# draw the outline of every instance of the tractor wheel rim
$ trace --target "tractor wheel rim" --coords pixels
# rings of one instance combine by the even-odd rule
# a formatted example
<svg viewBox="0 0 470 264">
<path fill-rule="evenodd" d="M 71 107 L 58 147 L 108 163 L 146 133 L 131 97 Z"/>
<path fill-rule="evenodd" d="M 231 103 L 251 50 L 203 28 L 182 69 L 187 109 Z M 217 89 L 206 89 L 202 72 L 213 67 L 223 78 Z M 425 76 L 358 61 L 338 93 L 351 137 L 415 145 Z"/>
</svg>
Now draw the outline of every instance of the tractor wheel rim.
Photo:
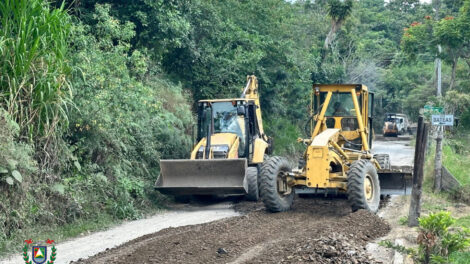
<svg viewBox="0 0 470 264">
<path fill-rule="evenodd" d="M 370 175 L 366 175 L 365 179 L 364 180 L 364 193 L 366 200 L 370 201 L 373 197 L 374 191 L 374 187 L 372 183 L 372 179 Z"/>
<path fill-rule="evenodd" d="M 285 171 L 280 171 L 277 176 L 277 191 L 280 197 L 284 197 L 286 194 L 287 193 L 279 190 L 279 185 L 284 184 L 283 173 L 285 173 Z"/>
</svg>

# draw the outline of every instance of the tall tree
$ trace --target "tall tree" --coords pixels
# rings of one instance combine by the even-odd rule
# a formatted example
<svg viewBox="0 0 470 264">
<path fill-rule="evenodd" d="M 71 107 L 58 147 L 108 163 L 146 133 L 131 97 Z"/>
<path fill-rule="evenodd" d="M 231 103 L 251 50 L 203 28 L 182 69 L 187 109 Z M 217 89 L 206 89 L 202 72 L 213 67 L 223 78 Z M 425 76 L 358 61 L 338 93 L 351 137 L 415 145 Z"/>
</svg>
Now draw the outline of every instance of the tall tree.
<svg viewBox="0 0 470 264">
<path fill-rule="evenodd" d="M 350 15 L 352 11 L 353 5 L 353 0 L 329 0 L 327 6 L 328 14 L 331 19 L 331 26 L 330 30 L 325 39 L 324 44 L 324 48 L 327 49 L 335 38 L 337 32 L 345 21 Z"/>
</svg>

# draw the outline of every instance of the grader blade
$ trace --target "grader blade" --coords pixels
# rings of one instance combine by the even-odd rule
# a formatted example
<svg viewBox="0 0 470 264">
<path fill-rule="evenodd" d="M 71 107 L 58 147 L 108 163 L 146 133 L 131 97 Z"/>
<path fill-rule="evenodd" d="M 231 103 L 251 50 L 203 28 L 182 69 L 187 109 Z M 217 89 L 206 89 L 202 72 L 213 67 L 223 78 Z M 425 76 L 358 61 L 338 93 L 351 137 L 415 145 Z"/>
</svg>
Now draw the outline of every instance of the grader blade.
<svg viewBox="0 0 470 264">
<path fill-rule="evenodd" d="M 412 171 L 408 168 L 392 168 L 392 170 L 379 170 L 378 173 L 381 191 L 380 195 L 410 195 L 412 187 Z"/>
<path fill-rule="evenodd" d="M 161 173 L 156 183 L 156 189 L 165 194 L 182 195 L 242 195 L 247 194 L 248 189 L 247 182 L 245 178 L 245 171 L 247 167 L 247 163 L 246 159 L 214 159 L 210 160 L 160 160 Z"/>
</svg>

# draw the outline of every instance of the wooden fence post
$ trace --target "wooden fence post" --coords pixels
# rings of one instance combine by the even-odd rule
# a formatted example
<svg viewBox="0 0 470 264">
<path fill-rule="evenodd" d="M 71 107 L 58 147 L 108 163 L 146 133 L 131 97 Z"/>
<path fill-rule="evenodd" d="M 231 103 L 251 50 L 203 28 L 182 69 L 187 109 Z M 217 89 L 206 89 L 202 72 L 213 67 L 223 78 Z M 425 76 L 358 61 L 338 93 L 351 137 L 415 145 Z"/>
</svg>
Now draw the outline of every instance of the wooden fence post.
<svg viewBox="0 0 470 264">
<path fill-rule="evenodd" d="M 428 132 L 429 128 L 429 124 L 425 123 L 422 116 L 420 116 L 418 122 L 418 127 L 416 139 L 415 154 L 414 161 L 413 178 L 413 182 L 411 198 L 408 221 L 408 226 L 412 227 L 414 226 L 418 226 L 418 219 L 420 216 L 420 211 L 422 190 L 422 186 L 424 174 L 425 153 L 427 142 Z"/>
<path fill-rule="evenodd" d="M 436 192 L 440 192 L 442 187 L 441 188 L 442 182 L 442 166 L 443 152 L 442 154 L 443 148 L 443 133 L 444 127 L 442 126 L 438 126 L 437 129 L 438 129 L 437 133 L 436 142 L 435 163 L 434 176 L 435 174 L 434 181 L 434 191 Z"/>
</svg>

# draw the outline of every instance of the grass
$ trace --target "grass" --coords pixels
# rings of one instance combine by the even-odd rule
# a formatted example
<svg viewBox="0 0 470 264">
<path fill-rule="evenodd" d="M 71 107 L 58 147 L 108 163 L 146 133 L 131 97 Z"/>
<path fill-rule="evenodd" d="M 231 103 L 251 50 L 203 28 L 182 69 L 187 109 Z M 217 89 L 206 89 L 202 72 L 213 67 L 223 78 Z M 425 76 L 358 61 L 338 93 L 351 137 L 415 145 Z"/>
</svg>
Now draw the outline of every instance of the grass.
<svg viewBox="0 0 470 264">
<path fill-rule="evenodd" d="M 470 185 L 470 176 L 468 172 L 468 168 L 470 168 L 470 155 L 465 155 L 465 153 L 459 155 L 452 147 L 448 145 L 444 145 L 443 150 L 443 164 L 454 176 L 462 185 Z"/>
<path fill-rule="evenodd" d="M 444 140 L 443 151 L 443 164 L 460 183 L 464 186 L 470 186 L 470 175 L 467 170 L 470 168 L 470 157 L 469 153 L 470 149 L 466 144 L 466 138 L 462 137 L 456 137 L 448 140 Z M 424 187 L 427 192 L 432 192 L 434 173 L 435 145 L 434 141 L 432 141 L 429 147 L 429 150 L 427 154 L 425 166 L 425 176 Z"/>
<path fill-rule="evenodd" d="M 402 225 L 407 226 L 408 224 L 408 216 L 404 216 L 400 217 L 398 221 L 400 225 Z"/>
<path fill-rule="evenodd" d="M 423 211 L 426 211 L 430 213 L 436 213 L 440 211 L 444 211 L 453 204 L 450 200 L 450 195 L 446 193 L 433 193 L 435 192 L 425 190 L 425 194 L 423 195 L 422 202 L 422 206 Z"/>
<path fill-rule="evenodd" d="M 470 252 L 466 251 L 468 252 L 458 252 L 451 255 L 451 263 L 460 264 L 466 264 L 470 263 Z M 457 219 L 455 224 L 454 225 L 459 227 L 470 228 L 470 216 L 466 216 Z"/>
<path fill-rule="evenodd" d="M 461 227 L 470 228 L 470 215 L 468 216 L 461 217 L 457 219 L 455 225 Z"/>
<path fill-rule="evenodd" d="M 452 254 L 450 258 L 451 259 L 451 263 L 456 264 L 469 264 L 470 262 L 470 252 L 458 252 L 453 254 Z"/>
<path fill-rule="evenodd" d="M 66 59 L 71 22 L 64 5 L 57 9 L 47 8 L 45 0 L 4 0 L 0 6 L 0 54 L 2 58 L 0 62 L 0 96 L 2 104 L 14 118 L 20 126 L 22 135 L 27 135 L 31 140 L 43 137 L 52 138 L 57 128 L 62 124 L 67 127 L 68 118 L 67 113 L 70 106 L 72 97 L 71 86 L 67 80 L 70 70 Z"/>
</svg>

